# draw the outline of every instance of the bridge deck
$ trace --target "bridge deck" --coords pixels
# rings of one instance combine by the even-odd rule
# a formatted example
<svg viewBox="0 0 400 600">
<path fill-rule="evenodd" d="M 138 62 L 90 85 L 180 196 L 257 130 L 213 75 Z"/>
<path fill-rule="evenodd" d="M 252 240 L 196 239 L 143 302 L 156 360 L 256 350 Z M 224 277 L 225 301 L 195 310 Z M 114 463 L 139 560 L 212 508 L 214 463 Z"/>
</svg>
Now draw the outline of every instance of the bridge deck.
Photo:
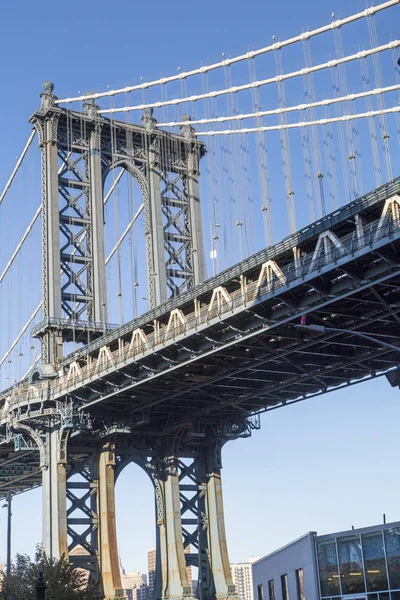
<svg viewBox="0 0 400 600">
<path fill-rule="evenodd" d="M 307 323 L 370 332 L 396 344 L 400 334 L 400 224 L 395 215 L 384 212 L 387 200 L 400 192 L 399 178 L 288 238 L 276 246 L 266 249 L 193 290 L 97 340 L 64 360 L 63 374 L 50 385 L 20 386 L 3 394 L 2 420 L 12 423 L 58 410 L 55 402 L 73 397 L 93 418 L 94 425 L 119 423 L 129 427 L 133 434 L 172 435 L 179 429 L 202 433 L 207 427 L 235 435 L 240 431 L 244 418 L 256 412 L 268 410 L 387 372 L 400 364 L 400 354 L 351 334 L 322 333 L 296 328 L 300 315 L 307 315 Z M 324 246 L 321 241 L 328 230 L 330 237 Z"/>
</svg>

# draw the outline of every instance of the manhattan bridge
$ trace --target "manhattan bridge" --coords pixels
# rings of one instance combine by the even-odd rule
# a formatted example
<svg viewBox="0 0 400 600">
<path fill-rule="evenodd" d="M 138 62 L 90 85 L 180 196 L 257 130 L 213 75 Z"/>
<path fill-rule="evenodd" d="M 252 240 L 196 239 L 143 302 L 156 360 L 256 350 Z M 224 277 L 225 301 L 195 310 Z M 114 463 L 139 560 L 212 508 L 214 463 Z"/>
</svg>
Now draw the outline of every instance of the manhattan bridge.
<svg viewBox="0 0 400 600">
<path fill-rule="evenodd" d="M 205 66 L 125 87 L 58 99 L 54 85 L 45 81 L 38 105 L 29 120 L 33 131 L 0 196 L 0 315 L 4 325 L 0 342 L 0 495 L 4 498 L 41 486 L 43 502 L 43 547 L 52 558 L 66 557 L 100 583 L 105 598 L 123 597 L 118 557 L 114 488 L 117 477 L 129 463 L 137 463 L 148 475 L 154 487 L 157 556 L 155 598 L 189 599 L 192 593 L 185 566 L 197 566 L 199 599 L 237 599 L 231 577 L 225 532 L 221 478 L 221 450 L 226 442 L 246 437 L 260 427 L 260 414 L 383 375 L 393 387 L 400 385 L 400 182 L 398 157 L 400 140 L 400 43 L 387 27 L 399 22 L 400 0 L 389 0 L 372 7 L 287 39 L 273 39 L 270 45 Z"/>
</svg>

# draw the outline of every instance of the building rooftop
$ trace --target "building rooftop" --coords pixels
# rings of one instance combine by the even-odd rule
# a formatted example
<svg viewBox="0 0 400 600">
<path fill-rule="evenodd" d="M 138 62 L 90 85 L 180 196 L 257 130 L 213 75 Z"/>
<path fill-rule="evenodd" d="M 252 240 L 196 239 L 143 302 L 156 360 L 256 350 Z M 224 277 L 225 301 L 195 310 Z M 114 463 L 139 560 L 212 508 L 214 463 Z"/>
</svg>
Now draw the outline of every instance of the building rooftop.
<svg viewBox="0 0 400 600">
<path fill-rule="evenodd" d="M 293 545 L 310 536 L 314 536 L 319 541 L 333 537 L 347 537 L 356 534 L 377 531 L 383 528 L 385 529 L 400 528 L 400 521 L 385 523 L 359 528 L 352 528 L 347 530 L 318 535 L 317 531 L 311 531 L 303 535 L 260 558 L 251 560 L 255 564 L 280 552 Z M 238 564 L 237 562 L 232 564 Z"/>
</svg>

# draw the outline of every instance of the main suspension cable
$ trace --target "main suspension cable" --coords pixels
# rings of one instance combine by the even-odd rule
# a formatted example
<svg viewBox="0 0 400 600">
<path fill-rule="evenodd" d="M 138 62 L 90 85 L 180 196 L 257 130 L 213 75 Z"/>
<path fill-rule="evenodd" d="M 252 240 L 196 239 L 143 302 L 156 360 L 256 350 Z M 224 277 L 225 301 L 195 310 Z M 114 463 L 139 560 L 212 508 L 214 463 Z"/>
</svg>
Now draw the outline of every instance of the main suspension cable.
<svg viewBox="0 0 400 600">
<path fill-rule="evenodd" d="M 83 95 L 56 100 L 56 104 L 78 102 L 90 99 L 94 99 L 142 90 L 146 90 L 151 87 L 185 79 L 192 76 L 203 74 L 216 69 L 224 67 L 265 54 L 274 50 L 279 49 L 318 35 L 325 33 L 363 18 L 368 17 L 388 8 L 399 4 L 400 0 L 389 0 L 376 6 L 370 7 L 362 11 L 345 18 L 334 21 L 326 25 L 307 32 L 302 33 L 286 40 L 269 45 L 260 49 L 248 52 L 229 59 L 227 59 L 189 71 L 181 71 L 177 74 L 172 76 L 160 78 L 149 82 L 143 82 L 139 84 L 97 93 Z"/>
<path fill-rule="evenodd" d="M 396 106 L 394 107 L 382 110 L 369 111 L 364 113 L 353 114 L 340 116 L 341 117 L 326 118 L 313 121 L 305 121 L 271 126 L 267 126 L 229 130 L 199 131 L 195 132 L 197 136 L 229 135 L 262 131 L 278 131 L 284 129 L 293 129 L 316 125 L 324 125 L 336 122 L 346 122 L 362 118 L 371 117 L 383 114 L 400 113 L 400 106 Z"/>
<path fill-rule="evenodd" d="M 160 108 L 169 105 L 175 105 L 187 102 L 194 102 L 208 98 L 214 98 L 228 94 L 235 93 L 284 81 L 341 65 L 370 56 L 376 53 L 383 52 L 400 46 L 400 40 L 394 40 L 386 44 L 367 50 L 363 50 L 351 55 L 331 60 L 308 68 L 304 68 L 288 73 L 269 78 L 210 92 L 163 101 L 118 108 L 100 109 L 98 112 L 102 114 L 112 114 L 152 108 Z M 280 49 L 279 44 L 277 43 L 275 48 Z"/>
<path fill-rule="evenodd" d="M 278 115 L 285 113 L 307 110 L 312 108 L 323 107 L 342 102 L 353 101 L 370 96 L 375 96 L 394 91 L 400 90 L 400 84 L 378 88 L 371 90 L 366 90 L 362 92 L 349 94 L 345 96 L 331 98 L 313 102 L 299 104 L 297 105 L 262 111 L 258 111 L 250 113 L 245 113 L 228 116 L 200 119 L 190 121 L 190 125 L 200 125 L 214 123 L 220 123 L 234 121 L 239 121 L 252 118 L 258 118 L 266 116 Z M 171 121 L 173 122 L 158 123 L 154 125 L 159 128 L 164 127 L 172 127 L 185 125 L 186 121 Z"/>
</svg>

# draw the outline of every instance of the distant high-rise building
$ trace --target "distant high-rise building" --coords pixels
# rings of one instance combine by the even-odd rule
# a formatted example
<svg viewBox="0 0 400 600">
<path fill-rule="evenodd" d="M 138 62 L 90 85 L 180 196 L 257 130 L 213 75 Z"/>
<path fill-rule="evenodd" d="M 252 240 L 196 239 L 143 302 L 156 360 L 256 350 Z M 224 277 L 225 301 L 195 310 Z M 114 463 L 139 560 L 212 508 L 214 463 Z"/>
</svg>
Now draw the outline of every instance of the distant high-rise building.
<svg viewBox="0 0 400 600">
<path fill-rule="evenodd" d="M 150 588 L 148 585 L 144 585 L 139 588 L 136 588 L 132 590 L 132 600 L 151 600 L 150 595 Z"/>
<path fill-rule="evenodd" d="M 146 574 L 142 574 L 139 572 L 133 572 L 131 573 L 122 573 L 121 577 L 122 579 L 122 584 L 124 589 L 132 589 L 139 588 L 147 584 L 147 578 Z"/>
<path fill-rule="evenodd" d="M 140 599 L 136 597 L 136 590 L 137 590 L 144 586 L 147 587 L 147 578 L 146 574 L 142 574 L 139 572 L 126 573 L 122 567 L 121 570 L 121 574 L 122 586 L 124 590 L 127 600 L 150 600 L 144 597 Z"/>
<path fill-rule="evenodd" d="M 250 562 L 242 563 L 233 563 L 230 565 L 233 582 L 235 586 L 236 595 L 240 597 L 243 600 L 254 600 L 253 586 L 252 563 L 258 559 L 253 558 L 248 561 Z"/>
<path fill-rule="evenodd" d="M 154 594 L 154 588 L 156 573 L 156 548 L 148 550 L 148 583 L 149 591 L 150 595 L 149 600 L 153 600 Z M 192 569 L 190 565 L 186 568 L 188 580 L 188 584 L 192 587 Z M 188 554 L 192 551 L 189 544 L 185 549 L 185 554 Z M 196 583 L 196 589 L 197 587 L 197 581 Z"/>
<path fill-rule="evenodd" d="M 150 600 L 153 600 L 154 596 L 154 588 L 156 572 L 156 549 L 154 548 L 148 551 L 148 584 L 150 596 Z"/>
</svg>

